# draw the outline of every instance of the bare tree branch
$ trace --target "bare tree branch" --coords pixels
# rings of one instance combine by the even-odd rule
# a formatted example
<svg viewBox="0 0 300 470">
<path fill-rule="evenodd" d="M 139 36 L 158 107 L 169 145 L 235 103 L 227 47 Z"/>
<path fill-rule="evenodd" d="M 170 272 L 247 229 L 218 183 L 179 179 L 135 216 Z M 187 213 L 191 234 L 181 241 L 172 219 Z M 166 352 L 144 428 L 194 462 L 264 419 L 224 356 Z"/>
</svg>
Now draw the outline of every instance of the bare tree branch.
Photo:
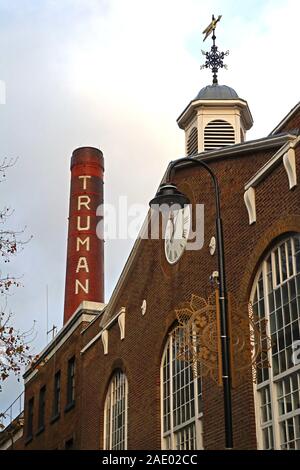
<svg viewBox="0 0 300 470">
<path fill-rule="evenodd" d="M 8 274 L 4 274 L 2 269 L 0 269 L 0 295 L 4 296 L 5 302 L 4 308 L 0 308 L 0 392 L 1 390 L 1 383 L 8 378 L 11 373 L 16 375 L 18 380 L 20 380 L 22 367 L 35 360 L 30 352 L 30 344 L 35 338 L 35 322 L 29 331 L 22 332 L 13 326 L 12 318 L 13 316 L 11 312 L 7 313 L 7 297 L 12 287 L 19 287 L 21 284 L 19 279 Z M 31 237 L 26 240 L 22 240 L 26 227 L 20 231 L 14 231 L 5 226 L 13 212 L 9 207 L 4 207 L 0 212 L 0 224 L 4 225 L 0 232 L 0 265 L 8 263 L 11 257 L 15 255 L 30 241 Z M 6 176 L 6 172 L 17 160 L 4 158 L 0 166 L 0 183 Z"/>
</svg>

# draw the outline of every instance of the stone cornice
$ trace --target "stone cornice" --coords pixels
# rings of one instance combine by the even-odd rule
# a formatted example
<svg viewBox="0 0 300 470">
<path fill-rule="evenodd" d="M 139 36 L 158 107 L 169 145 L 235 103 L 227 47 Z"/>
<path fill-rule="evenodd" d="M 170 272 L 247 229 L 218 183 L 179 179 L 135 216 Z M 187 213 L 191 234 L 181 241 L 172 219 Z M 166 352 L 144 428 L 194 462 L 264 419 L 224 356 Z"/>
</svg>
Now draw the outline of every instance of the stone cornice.
<svg viewBox="0 0 300 470">
<path fill-rule="evenodd" d="M 26 384 L 38 371 L 37 366 L 42 362 L 51 358 L 55 353 L 67 340 L 76 329 L 84 322 L 91 322 L 99 313 L 105 306 L 105 304 L 98 303 L 94 302 L 83 301 L 73 315 L 49 344 L 43 349 L 35 363 L 27 368 L 23 376 Z"/>
<path fill-rule="evenodd" d="M 253 118 L 249 109 L 247 101 L 240 99 L 234 99 L 230 100 L 192 100 L 180 115 L 177 119 L 177 123 L 180 128 L 184 129 L 197 109 L 201 107 L 205 109 L 212 108 L 233 108 L 235 107 L 240 109 L 245 125 L 246 129 L 252 128 L 253 122 Z"/>
</svg>

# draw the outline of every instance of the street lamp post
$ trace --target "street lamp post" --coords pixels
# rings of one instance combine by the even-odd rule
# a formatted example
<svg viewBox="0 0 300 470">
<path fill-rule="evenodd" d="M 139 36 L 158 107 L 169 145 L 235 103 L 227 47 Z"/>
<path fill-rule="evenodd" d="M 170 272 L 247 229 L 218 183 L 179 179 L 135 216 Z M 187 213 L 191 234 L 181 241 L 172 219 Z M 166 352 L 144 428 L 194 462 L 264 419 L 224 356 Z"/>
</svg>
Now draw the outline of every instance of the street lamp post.
<svg viewBox="0 0 300 470">
<path fill-rule="evenodd" d="M 159 207 L 163 204 L 170 206 L 177 204 L 181 207 L 190 203 L 188 197 L 181 193 L 173 183 L 171 183 L 171 178 L 176 166 L 182 163 L 194 164 L 203 167 L 210 175 L 214 184 L 215 196 L 216 220 L 216 232 L 219 274 L 219 295 L 220 317 L 220 328 L 222 359 L 222 375 L 224 406 L 225 434 L 225 445 L 226 449 L 233 449 L 232 412 L 231 387 L 231 371 L 230 348 L 229 325 L 227 303 L 227 295 L 225 269 L 224 240 L 220 204 L 220 194 L 218 181 L 216 176 L 208 165 L 203 161 L 190 157 L 188 158 L 182 158 L 172 162 L 169 167 L 166 177 L 167 183 L 161 185 L 155 197 L 150 202 L 150 207 L 155 208 Z"/>
</svg>

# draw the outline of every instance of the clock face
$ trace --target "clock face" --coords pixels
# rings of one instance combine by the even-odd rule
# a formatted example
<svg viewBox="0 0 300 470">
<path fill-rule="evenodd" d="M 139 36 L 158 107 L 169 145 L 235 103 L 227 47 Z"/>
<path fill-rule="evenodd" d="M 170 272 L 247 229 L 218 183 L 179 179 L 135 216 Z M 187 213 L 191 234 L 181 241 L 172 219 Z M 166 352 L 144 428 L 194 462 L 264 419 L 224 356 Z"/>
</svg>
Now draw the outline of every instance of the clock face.
<svg viewBox="0 0 300 470">
<path fill-rule="evenodd" d="M 165 255 L 167 260 L 169 264 L 175 264 L 181 257 L 185 250 L 190 230 L 191 220 L 190 210 L 190 206 L 188 205 L 182 209 L 170 212 L 170 215 L 166 226 L 165 237 Z"/>
</svg>

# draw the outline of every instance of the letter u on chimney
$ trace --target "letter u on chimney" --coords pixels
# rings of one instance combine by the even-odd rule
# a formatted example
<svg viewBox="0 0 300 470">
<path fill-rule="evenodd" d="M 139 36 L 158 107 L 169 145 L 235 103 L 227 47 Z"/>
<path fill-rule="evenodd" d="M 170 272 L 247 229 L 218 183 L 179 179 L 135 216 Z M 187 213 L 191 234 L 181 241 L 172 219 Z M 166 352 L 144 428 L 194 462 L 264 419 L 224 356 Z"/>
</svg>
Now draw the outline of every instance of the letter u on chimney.
<svg viewBox="0 0 300 470">
<path fill-rule="evenodd" d="M 77 216 L 77 230 L 80 231 L 86 231 L 90 229 L 90 216 L 81 216 Z M 82 219 L 85 217 L 86 217 L 86 224 L 84 227 L 84 222 L 83 224 Z"/>
</svg>

